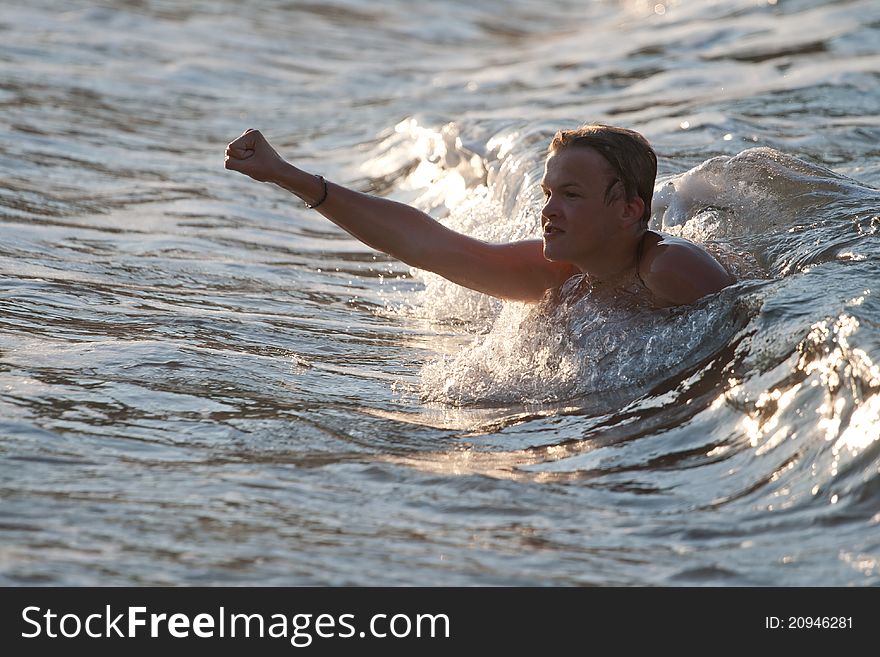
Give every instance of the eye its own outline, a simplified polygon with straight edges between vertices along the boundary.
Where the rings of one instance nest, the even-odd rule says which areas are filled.
[[[573,199],[578,198],[581,196],[576,192],[572,191],[568,191],[564,194],[566,198]]]

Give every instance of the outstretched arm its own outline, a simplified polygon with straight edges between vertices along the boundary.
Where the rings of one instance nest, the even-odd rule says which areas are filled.
[[[550,262],[544,259],[541,240],[535,240],[502,244],[491,244],[450,230],[426,214],[408,205],[362,193],[331,183],[297,168],[282,159],[258,130],[249,130],[227,146],[226,168],[240,172],[260,181],[273,183],[295,194],[336,224],[367,245],[415,267],[436,273],[460,285],[498,297],[527,301],[538,301],[546,290],[560,285],[576,271],[571,265]]]

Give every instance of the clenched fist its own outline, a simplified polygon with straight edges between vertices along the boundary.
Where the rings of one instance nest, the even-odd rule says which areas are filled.
[[[261,182],[273,182],[277,181],[286,162],[282,159],[265,138],[259,130],[249,129],[227,146],[225,153],[225,169],[235,170]]]

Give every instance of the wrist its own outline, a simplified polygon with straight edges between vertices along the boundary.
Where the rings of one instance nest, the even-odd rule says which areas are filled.
[[[293,193],[298,193],[299,189],[302,185],[307,174],[285,161],[281,160],[272,168],[270,182],[271,182]]]
[[[310,208],[316,207],[326,200],[328,191],[327,184],[323,177],[306,172],[286,162],[281,162],[272,180],[275,184],[296,195]]]

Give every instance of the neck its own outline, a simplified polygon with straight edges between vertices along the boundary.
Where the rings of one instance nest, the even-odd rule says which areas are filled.
[[[593,259],[588,262],[574,263],[582,272],[598,282],[614,284],[630,277],[636,272],[639,263],[640,245],[647,231],[642,230],[630,239],[624,240],[617,249],[610,250],[600,258]]]

